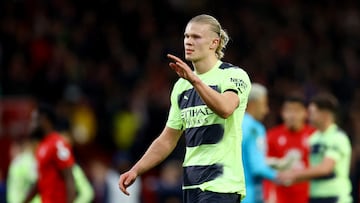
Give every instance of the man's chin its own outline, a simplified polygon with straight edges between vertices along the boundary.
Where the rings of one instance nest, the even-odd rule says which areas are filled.
[[[185,60],[188,61],[195,63],[200,60],[198,59],[200,58],[197,58],[190,56],[185,56]]]
[[[192,61],[192,57],[188,55],[185,55],[185,60],[190,61]]]

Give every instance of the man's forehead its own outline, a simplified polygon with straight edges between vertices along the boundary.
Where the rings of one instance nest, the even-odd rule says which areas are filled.
[[[202,33],[210,31],[210,28],[208,24],[196,22],[191,22],[187,24],[185,31],[185,33]]]

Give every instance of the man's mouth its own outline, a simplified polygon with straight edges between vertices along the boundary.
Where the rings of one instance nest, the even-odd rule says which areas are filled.
[[[194,52],[194,50],[190,49],[185,49],[185,53],[188,54],[190,54]]]

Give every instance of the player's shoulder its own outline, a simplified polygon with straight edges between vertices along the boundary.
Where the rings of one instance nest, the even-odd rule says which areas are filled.
[[[333,139],[331,140],[338,143],[343,142],[349,142],[350,139],[349,138],[348,134],[342,129],[338,127],[332,135],[331,139]]]
[[[227,62],[221,62],[221,65],[220,63],[219,69],[223,69],[224,70],[228,69],[233,68],[237,69],[240,68],[240,67]]]
[[[317,129],[309,124],[306,124],[303,129],[304,134],[305,133],[308,133],[309,135],[313,134],[316,130]]]
[[[232,82],[241,83],[242,85],[247,84],[247,86],[251,85],[250,78],[248,74],[242,67],[234,65],[230,63],[226,62],[222,62],[219,67],[219,70],[222,71],[222,75],[227,78],[231,78],[230,79]]]
[[[190,83],[186,80],[182,78],[179,78],[175,83],[173,86],[172,91],[173,93],[177,93],[178,94],[192,87]]]
[[[221,62],[220,66],[219,67],[220,70],[223,70],[227,72],[240,72],[246,74],[248,73],[244,70],[244,68],[243,67],[235,65],[231,63],[227,62]]]
[[[248,115],[245,115],[243,121],[243,130],[248,132],[250,134],[255,135],[264,134],[266,132],[265,127],[263,124],[252,117]]]
[[[67,140],[58,132],[54,132],[56,131],[52,132],[52,133],[48,135],[47,139],[47,143],[50,145],[56,145],[57,143],[61,143],[68,144]]]
[[[280,133],[284,132],[285,128],[286,127],[282,124],[278,125],[272,127],[267,130],[267,134],[270,136],[275,136],[279,134]]]
[[[58,132],[54,131],[52,132],[48,135],[49,139],[54,140],[64,140],[63,136],[60,136],[62,135]]]
[[[219,67],[219,68],[223,70],[227,70],[236,69],[243,70],[244,68],[240,66],[232,64],[232,63],[221,61],[221,63]]]

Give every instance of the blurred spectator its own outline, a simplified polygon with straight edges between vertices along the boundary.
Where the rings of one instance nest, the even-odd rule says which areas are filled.
[[[356,135],[358,136],[353,136],[353,140],[352,141],[353,145],[352,152],[353,157],[352,158],[352,164],[351,171],[350,171],[353,189],[352,193],[354,202],[356,203],[360,202],[360,172],[359,174],[360,168],[360,116],[360,89],[358,89],[354,95],[354,99],[351,105],[352,112],[351,110],[350,115],[351,119],[353,128],[352,134]]]
[[[37,141],[33,140],[25,140],[20,143],[14,143],[12,147],[13,154],[13,158],[10,165],[8,177],[7,182],[7,203],[20,203],[24,201],[28,191],[31,189],[32,185],[36,183],[38,177],[36,169],[36,160],[34,154]],[[89,182],[81,167],[77,164],[75,164],[72,169],[73,174],[76,187],[76,198],[73,203],[91,203],[94,195],[92,187]],[[39,194],[37,195],[30,201],[33,203],[41,202]]]
[[[97,129],[97,122],[96,124],[97,118],[93,110],[90,106],[86,101],[82,101],[75,103],[72,105],[71,114],[69,119],[71,120],[71,132],[73,141],[81,145],[85,145],[89,143],[94,139]]]
[[[117,152],[114,157],[113,164],[113,166],[108,168],[107,173],[105,178],[107,190],[107,195],[106,202],[103,203],[115,203],[119,202],[136,203],[140,203],[141,201],[142,182],[141,179],[137,179],[133,185],[129,188],[131,195],[127,196],[119,192],[118,183],[118,178],[120,174],[128,170],[131,166],[131,161],[130,157],[127,153],[121,152]]]
[[[39,104],[34,113],[33,121],[34,123],[33,136],[37,136],[39,143],[36,149],[35,154],[37,166],[37,171],[38,177],[35,184],[32,187],[25,198],[24,202],[29,202],[36,194],[40,194],[41,200],[43,202],[60,202],[58,203],[73,202],[75,199],[76,193],[74,180],[74,176],[72,172],[72,168],[75,163],[74,156],[70,144],[61,136],[59,132],[55,131],[56,120],[57,118],[55,113],[51,106],[44,104]]]
[[[115,113],[113,121],[114,130],[113,134],[114,138],[114,140],[118,149],[128,151],[134,145],[134,141],[136,138],[136,136],[140,127],[140,121],[137,115],[128,108],[124,108],[122,111],[118,112]]]
[[[107,165],[97,158],[95,157],[90,158],[89,171],[91,183],[94,189],[95,195],[94,201],[95,203],[99,203],[106,202],[107,197],[106,194],[107,189],[106,186],[106,176],[108,168]]]
[[[81,167],[77,164],[76,163],[72,169],[72,170],[74,177],[75,184],[76,190],[76,196],[74,202],[75,203],[90,203],[93,201],[94,197],[94,192],[92,186],[89,181],[88,178]]]
[[[301,93],[291,93],[286,95],[282,103],[281,113],[282,123],[267,130],[267,163],[278,170],[285,170],[292,169],[301,170],[309,166],[309,159],[310,149],[308,145],[308,139],[315,129],[307,123],[307,107],[304,99]],[[265,180],[264,185],[268,203],[285,203],[289,202],[298,203],[303,203],[308,202],[309,186],[308,181],[290,186],[278,185],[269,181]]]
[[[311,99],[308,109],[310,122],[316,129],[309,139],[310,148],[311,150],[309,159],[310,161],[310,167],[303,169],[291,169],[281,174],[280,179],[291,184],[303,181],[310,181],[310,203],[320,203],[353,202],[351,195],[352,189],[350,178],[351,147],[349,139],[347,135],[336,123],[336,117],[338,106],[338,101],[333,95],[326,93],[320,93]]]
[[[169,160],[162,164],[162,165],[158,179],[156,181],[154,189],[157,195],[158,201],[160,203],[181,203],[182,201],[182,162],[178,160]]]
[[[94,191],[90,182],[87,176],[82,168],[76,160],[75,164],[72,168],[72,173],[73,173],[76,190],[76,196],[74,202],[75,203],[89,203],[93,201],[95,194],[94,196]],[[71,133],[70,124],[66,118],[61,118],[61,117],[58,111],[57,114],[57,129],[61,135],[73,148],[75,140],[73,134]]]
[[[118,184],[117,183],[120,173],[128,169],[129,169],[131,161],[129,156],[127,153],[119,152],[115,154],[111,164],[106,160],[101,157],[103,156],[94,157],[91,159],[89,169],[90,167],[90,178],[93,186],[95,190],[95,203],[114,203],[119,202],[140,203],[142,198],[141,194],[142,188],[141,179],[139,179],[128,189],[133,192],[129,197],[119,192]]]
[[[242,202],[247,203],[264,203],[264,194],[262,184],[263,180],[267,179],[272,181],[276,181],[278,175],[277,171],[269,166],[266,162],[266,136],[266,131],[265,126],[261,123],[269,111],[268,102],[268,93],[266,87],[258,83],[252,83],[245,115],[242,124],[243,137],[242,142],[242,156],[244,168],[246,187],[246,195]]]
[[[5,203],[6,201],[6,191],[7,193],[6,188],[7,190],[6,186],[6,182],[5,178],[2,177],[2,175],[0,175],[0,202],[4,202]]]
[[[9,167],[9,173],[7,179],[7,203],[22,203],[25,199],[27,194],[30,190],[32,186],[36,183],[37,179],[36,164],[36,160],[34,154],[36,143],[29,139],[27,140],[20,141],[12,143],[12,160]],[[37,196],[32,199],[31,203],[41,202],[40,198],[41,197]]]

